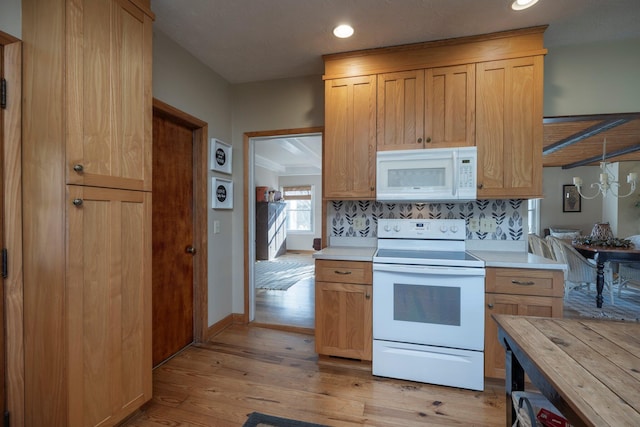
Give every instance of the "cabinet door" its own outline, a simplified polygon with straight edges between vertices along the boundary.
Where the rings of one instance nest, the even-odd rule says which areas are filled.
[[[316,352],[320,354],[351,358],[370,361],[372,350],[372,310],[371,285],[323,282],[316,282],[315,301],[316,308],[315,315],[315,328]]]
[[[426,148],[454,147],[463,146],[473,146],[475,142],[475,64],[428,69],[426,71],[425,78],[426,102],[424,139]]]
[[[377,132],[377,150],[406,149],[418,149],[424,147],[424,70],[414,70],[402,72],[390,73],[378,75],[378,93]]]
[[[323,156],[323,193],[325,199],[351,199],[362,200],[375,198],[376,110],[376,75],[330,80],[325,81],[325,132]]]
[[[562,298],[515,295],[486,293],[485,298],[486,307],[485,312],[485,376],[492,378],[505,378],[505,353],[504,349],[498,341],[497,327],[495,321],[490,317],[494,314],[502,314],[545,317],[554,317],[558,318],[563,316],[562,311],[563,302]]]
[[[111,425],[126,417],[151,398],[152,361],[151,354],[151,194],[147,192],[130,191],[74,186],[68,186],[68,249],[67,282],[65,293],[67,342],[68,426]]]
[[[151,96],[151,55],[152,19],[128,0],[68,0],[66,15],[66,118],[67,122],[66,143],[67,183],[151,191],[151,125],[152,121]]]
[[[476,91],[477,97],[476,142],[478,149],[478,198],[533,198],[542,196],[542,125],[543,63],[542,56],[537,56],[481,63],[477,65],[477,80]]]

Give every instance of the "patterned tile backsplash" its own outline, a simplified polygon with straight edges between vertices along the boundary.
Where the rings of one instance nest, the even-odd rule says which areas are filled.
[[[521,208],[527,206],[524,200],[518,199],[509,200],[478,200],[465,203],[436,203],[432,204],[414,203],[385,203],[373,201],[328,201],[327,222],[330,236],[341,237],[377,237],[377,219],[384,218],[431,219],[465,219],[467,226],[467,240],[505,240],[520,241],[526,238],[524,230]],[[493,218],[497,225],[495,233],[469,231],[468,226],[470,218]],[[361,218],[364,225],[360,230],[353,227],[355,218]]]

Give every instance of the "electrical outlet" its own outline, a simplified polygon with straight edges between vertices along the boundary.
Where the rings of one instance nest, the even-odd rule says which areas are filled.
[[[366,225],[365,218],[361,217],[355,217],[353,221],[353,226],[354,230],[362,230],[364,229]]]
[[[478,218],[470,218],[469,220],[468,227],[469,231],[474,232],[478,232],[480,229],[480,223]]]
[[[496,231],[497,225],[495,219],[491,218],[481,218],[480,221],[480,231],[483,232],[488,233],[492,233]]]

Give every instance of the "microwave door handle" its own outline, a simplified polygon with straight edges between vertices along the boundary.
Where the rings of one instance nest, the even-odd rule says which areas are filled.
[[[458,152],[457,150],[453,150],[453,181],[452,196],[456,197],[459,184],[458,158]]]

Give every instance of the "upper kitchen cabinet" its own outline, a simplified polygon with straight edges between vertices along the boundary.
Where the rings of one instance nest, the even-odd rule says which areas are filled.
[[[534,56],[481,63],[477,65],[477,114],[476,123],[478,155],[478,198],[530,198],[541,197],[542,193],[543,85],[543,56]]]
[[[66,48],[64,77],[66,101],[66,184],[76,184],[151,191],[151,118],[152,16],[141,0],[98,0],[92,1],[68,0],[66,10]]]
[[[378,77],[377,150],[431,148],[466,146],[472,146],[475,142],[475,64],[462,65],[382,74]]]
[[[547,52],[543,45],[543,36],[546,25],[489,34],[327,55],[323,56],[325,67],[324,79],[327,86],[348,79],[377,77],[377,107],[375,119],[369,121],[369,126],[374,126],[377,150],[470,146],[478,145],[478,198],[532,198],[541,196],[542,153],[543,57]],[[347,110],[347,104],[342,105],[331,98],[327,89],[325,133],[333,138],[349,129],[341,121]],[[349,193],[348,184],[337,181],[349,176],[330,166],[333,160],[335,140],[327,148],[326,155],[332,158],[325,166],[324,174],[337,174],[335,184],[340,184],[339,191],[326,193],[326,197],[359,198],[359,194]],[[363,135],[369,135],[363,120],[358,130]],[[348,113],[343,120],[352,120]],[[350,140],[342,137],[342,144]]]
[[[325,84],[325,130],[323,154],[323,198],[328,199],[352,199],[363,200],[375,198],[376,108],[376,76],[363,76],[350,78],[327,80]]]

